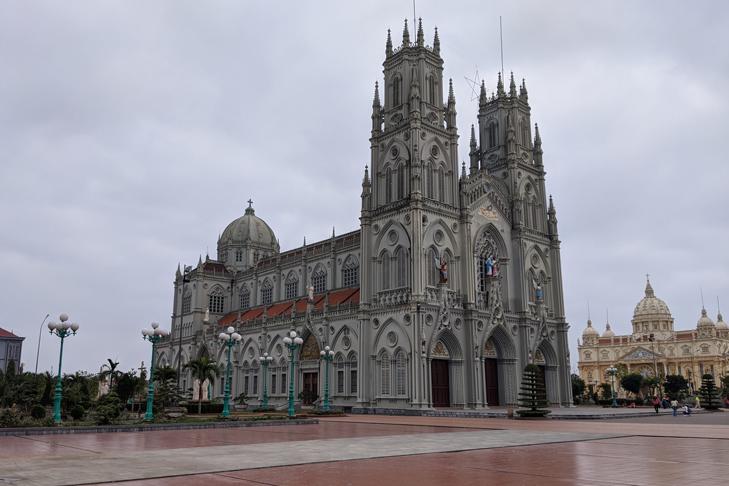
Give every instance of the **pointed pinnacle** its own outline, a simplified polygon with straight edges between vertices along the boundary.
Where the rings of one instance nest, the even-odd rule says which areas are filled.
[[[541,145],[541,139],[537,123],[535,123],[535,145]]]
[[[435,33],[433,45],[433,52],[437,55],[441,54],[440,53],[440,42],[438,33],[438,29],[439,28],[435,27]]]
[[[471,130],[471,134],[470,145],[473,147],[475,147],[477,143],[476,139],[475,128],[475,127],[472,123]]]
[[[448,101],[450,105],[451,102],[455,103],[455,98],[453,88],[452,78],[450,78],[449,81],[449,96]]]
[[[517,95],[516,87],[514,77],[513,72],[511,72],[510,85],[510,96],[512,97],[516,97]]]
[[[420,17],[419,19],[417,35],[417,45],[420,47],[424,46],[424,36],[422,26],[422,20]]]
[[[550,193],[549,206],[549,211],[551,212],[555,211],[554,203],[553,202],[552,196]]]
[[[409,47],[410,43],[410,39],[407,22],[407,19],[405,19],[403,34],[403,46],[405,47]]]
[[[393,54],[392,43],[391,36],[391,32],[389,28],[388,31],[386,45],[386,56],[389,56]]]
[[[462,163],[462,170],[461,179],[464,180],[467,178],[465,162],[464,160]]]
[[[378,83],[376,80],[375,86],[375,90],[373,103],[373,107],[380,107],[381,105],[379,95]]]
[[[482,80],[481,90],[480,93],[479,100],[479,104],[485,104],[487,101],[487,94],[485,86],[485,81]]]

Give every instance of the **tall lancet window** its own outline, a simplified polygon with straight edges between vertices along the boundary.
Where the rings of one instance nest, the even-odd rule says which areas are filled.
[[[382,290],[387,290],[390,288],[391,268],[391,261],[389,253],[386,250],[382,255],[382,262],[381,266],[382,270]]]
[[[433,105],[436,105],[435,85],[435,81],[433,76],[429,76],[428,81],[428,98],[429,102]]]
[[[385,195],[386,203],[392,202],[392,195],[393,197],[392,191],[393,187],[392,180],[392,172],[389,167],[386,172],[385,179]]]
[[[434,175],[434,171],[433,166],[429,164],[426,169],[427,174],[426,175],[426,197],[433,199],[434,197],[434,180],[433,182]]]
[[[522,143],[525,147],[529,147],[531,142],[530,137],[529,125],[528,125],[523,119],[521,123],[522,137]]]
[[[399,77],[400,76],[396,76],[393,81],[393,107],[398,107],[401,103],[401,81]]]
[[[495,122],[491,122],[489,125],[488,130],[489,148],[492,148],[497,146],[497,126]]]
[[[401,199],[405,197],[405,175],[404,164],[399,164],[397,170],[397,200]]]
[[[443,168],[440,168],[438,175],[438,200],[441,202],[445,202],[445,172]]]
[[[396,254],[396,285],[398,288],[407,286],[407,254],[403,248],[400,248]]]

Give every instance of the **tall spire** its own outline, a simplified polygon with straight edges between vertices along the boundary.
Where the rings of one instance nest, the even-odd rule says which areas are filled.
[[[543,151],[541,147],[542,143],[538,127],[538,124],[535,123],[535,135],[533,156],[534,160],[534,164],[538,167],[543,167],[543,161],[542,159]]]
[[[498,76],[497,89],[497,97],[501,97],[506,95],[505,91],[504,90],[504,85],[501,77],[501,73],[499,72]]]
[[[479,105],[481,106],[486,105],[488,101],[487,94],[485,86],[485,81],[482,81],[479,99]]]
[[[449,94],[446,113],[446,124],[448,129],[456,129],[456,102],[453,90],[452,78],[449,81]]]
[[[510,83],[510,97],[515,98],[517,95],[516,86],[513,72],[511,72]]]
[[[649,277],[649,275],[646,275],[647,279],[647,283],[645,291],[645,296],[648,297],[655,297],[655,294],[650,282]]]
[[[379,96],[378,82],[376,81],[375,85],[375,89],[373,101],[373,111],[371,116],[372,120],[372,131],[373,135],[382,132],[382,109]]]
[[[422,25],[422,20],[420,17],[418,20],[417,43],[418,47],[423,47],[424,45],[424,35]]]
[[[475,127],[472,123],[471,130],[470,146],[474,149],[477,145],[476,137],[475,132]]]
[[[558,237],[558,228],[557,224],[558,222],[556,216],[556,211],[551,194],[550,196],[548,214],[548,226],[549,234],[554,237]]]
[[[381,105],[379,94],[378,83],[376,80],[375,85],[375,89],[373,103],[373,107],[380,107]]]
[[[407,19],[405,19],[403,34],[403,47],[409,47],[410,43],[410,39],[407,22]]]
[[[476,134],[474,125],[472,123],[471,129],[470,150],[469,154],[470,158],[470,173],[474,174],[474,173],[478,171],[479,165],[479,152],[476,138]]]
[[[389,28],[388,31],[386,45],[386,56],[388,57],[392,55],[393,53],[393,47],[391,37],[391,32]]]
[[[449,92],[448,103],[450,104],[451,102],[455,104],[455,98],[453,88],[452,78],[449,78]]]
[[[435,27],[435,33],[433,45],[433,50],[434,54],[439,55],[440,55],[440,42],[438,34],[438,29],[439,28]]]

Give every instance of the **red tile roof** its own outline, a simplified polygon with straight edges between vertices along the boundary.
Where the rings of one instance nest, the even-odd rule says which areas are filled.
[[[341,304],[346,304],[360,301],[360,292],[359,288],[350,288],[333,292],[329,294],[329,305],[334,306]],[[279,316],[283,314],[291,314],[294,302],[289,301],[287,302],[280,302],[273,305],[265,307],[267,316],[273,317],[274,315]],[[241,322],[244,322],[262,317],[264,309],[263,306],[241,312]],[[218,326],[227,326],[236,322],[238,318],[238,313],[236,312],[223,317],[218,322]],[[307,299],[303,298],[296,300],[296,313],[304,313],[307,309]],[[314,295],[314,308],[319,309],[323,308],[326,294]]]
[[[16,335],[11,332],[5,330],[1,328],[0,329],[0,337],[7,337],[18,338],[20,337]]]

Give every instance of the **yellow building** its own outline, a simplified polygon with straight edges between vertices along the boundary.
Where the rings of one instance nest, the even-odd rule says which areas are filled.
[[[701,377],[707,373],[712,374],[720,387],[720,378],[729,373],[728,363],[729,353],[729,326],[724,322],[719,312],[716,324],[708,316],[703,308],[695,329],[674,330],[674,320],[666,303],[655,296],[653,289],[648,279],[644,297],[635,308],[632,324],[633,332],[629,335],[615,335],[608,322],[602,337],[588,318],[587,327],[583,333],[582,342],[578,339],[578,365],[579,375],[588,386],[611,381],[606,371],[608,367],[624,364],[630,372],[637,372],[647,376],[662,375],[676,374],[684,376],[695,389],[701,386]]]

